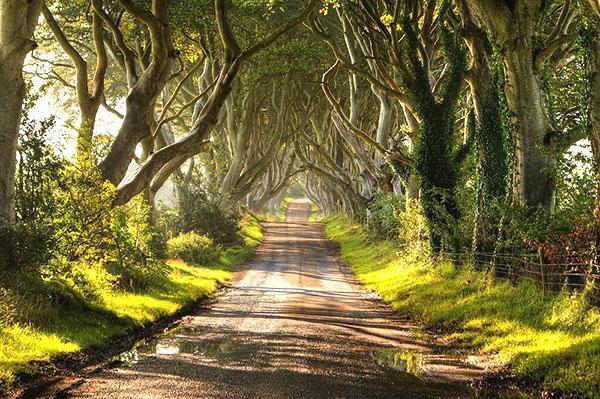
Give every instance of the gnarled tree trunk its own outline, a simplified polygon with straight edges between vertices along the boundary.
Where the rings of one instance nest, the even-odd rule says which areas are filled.
[[[535,51],[535,35],[537,24],[545,5],[541,0],[499,0],[495,1],[483,0],[465,0],[471,10],[482,22],[490,37],[502,51],[503,61],[506,78],[505,94],[512,117],[515,166],[513,185],[513,199],[517,204],[525,206],[542,206],[551,211],[554,206],[555,181],[553,174],[554,160],[550,152],[554,133],[548,116],[542,88],[539,81],[538,73],[544,62],[544,58],[537,56],[544,51]]]
[[[34,31],[41,9],[41,0],[3,0],[0,4],[0,143],[1,152],[0,157],[0,226],[11,227],[15,221],[15,212],[14,183],[16,168],[16,156],[17,142],[23,102],[25,95],[25,84],[22,74],[22,69],[26,55],[36,47],[36,43],[32,40]]]
[[[597,197],[596,215],[600,220],[600,37],[596,36],[590,48],[588,62],[588,70],[590,82],[589,123],[589,136],[592,146],[596,170],[598,190]],[[590,4],[593,6],[597,16],[600,20],[600,4],[594,2],[594,0],[590,0]]]
[[[506,87],[505,91],[508,106],[513,116],[512,121],[514,126],[515,172],[513,190],[514,199],[519,205],[532,206],[541,205],[551,211],[554,206],[555,181],[552,170],[555,162],[549,151],[553,133],[548,117],[543,93],[538,78],[533,69],[533,32],[534,26],[532,21],[525,21],[516,23],[515,27],[520,33],[507,46],[503,52],[506,77]]]
[[[505,139],[502,126],[498,91],[493,76],[490,49],[486,34],[480,27],[476,25],[470,11],[463,1],[458,1],[463,22],[463,38],[469,49],[471,61],[467,78],[474,104],[476,124],[474,134],[477,147],[479,180],[477,204],[477,219],[475,225],[473,245],[475,251],[492,252],[497,238],[497,230],[494,225],[497,221],[492,208],[495,200],[501,200],[505,197],[508,172],[507,155],[504,143]]]

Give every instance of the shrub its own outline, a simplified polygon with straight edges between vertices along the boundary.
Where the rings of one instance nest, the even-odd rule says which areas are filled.
[[[242,243],[239,235],[241,216],[237,208],[217,195],[210,195],[204,191],[201,187],[194,186],[182,191],[180,202],[180,231],[187,232],[193,231],[201,235],[207,235],[215,244],[222,245],[232,245]]]
[[[37,267],[51,259],[54,242],[53,238],[54,232],[52,226],[42,223],[38,224],[32,223],[24,223],[18,222],[13,228],[0,228],[0,254],[5,254],[0,259],[0,267],[4,268],[19,269],[25,269]]]
[[[421,204],[416,200],[409,200],[406,204],[405,208],[397,214],[398,223],[403,227],[399,229],[398,241],[401,246],[406,249],[407,253],[411,252],[415,254],[429,254],[430,250],[428,235],[427,224],[422,212]]]
[[[187,262],[204,265],[219,260],[220,252],[219,248],[214,246],[213,241],[208,237],[192,232],[188,233],[183,233],[171,239],[167,243],[167,255],[172,258],[182,259]]]
[[[3,315],[0,318],[0,327],[3,323],[7,325],[14,321],[17,311],[10,294],[6,289],[0,287],[0,315]]]
[[[399,232],[401,226],[397,217],[398,213],[404,209],[404,197],[393,193],[376,193],[368,208],[369,212],[367,220],[367,226],[370,232],[379,238],[392,239],[396,238]]]
[[[115,242],[111,229],[112,202],[116,191],[115,187],[104,179],[93,158],[80,156],[74,163],[67,166],[64,171],[64,183],[57,194],[60,199],[60,213],[58,222],[60,227],[58,233],[57,252],[71,260],[83,260],[91,262],[103,261],[110,257],[109,248]]]
[[[62,180],[62,172],[65,162],[55,152],[51,145],[46,140],[48,133],[54,125],[54,119],[50,118],[40,122],[35,122],[28,118],[25,112],[19,135],[15,181],[15,214],[16,224],[9,228],[0,229],[0,267],[9,267],[15,269],[35,268],[51,260],[57,226],[58,203],[56,193]]]

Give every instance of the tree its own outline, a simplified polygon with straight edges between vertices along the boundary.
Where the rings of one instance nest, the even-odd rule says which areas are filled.
[[[357,67],[349,58],[342,54],[339,48],[315,19],[312,29],[330,45],[337,59],[347,68],[363,77],[383,92],[396,99],[414,115],[419,122],[417,142],[414,152],[414,167],[420,179],[423,210],[429,223],[432,248],[441,248],[444,236],[447,244],[454,246],[454,236],[452,219],[456,220],[459,215],[454,192],[457,181],[453,151],[454,147],[454,130],[456,106],[462,87],[462,78],[464,70],[464,53],[449,30],[445,26],[447,3],[438,8],[435,2],[410,6],[399,2],[375,1],[351,2],[347,4],[352,9],[369,41],[370,58],[374,59],[379,77]],[[447,68],[438,69],[436,61],[445,60]],[[389,64],[394,65],[397,79],[389,69]],[[432,35],[439,35],[440,41],[432,41]],[[391,158],[392,165],[398,165],[397,159]]]
[[[587,72],[589,75],[589,99],[588,112],[589,138],[591,142],[594,156],[597,176],[598,187],[596,217],[600,224],[600,21],[600,3],[594,0],[588,0],[589,4],[592,10],[590,21],[590,28],[588,34],[588,47]],[[598,232],[600,241],[600,228]]]
[[[513,188],[513,198],[517,204],[528,206],[540,205],[551,211],[554,206],[555,183],[553,171],[555,156],[552,152],[560,135],[551,122],[541,79],[544,68],[551,61],[554,65],[568,55],[578,34],[573,28],[573,16],[571,1],[565,0],[551,32],[544,37],[543,30],[538,29],[549,7],[557,2],[537,0],[496,1],[492,0],[466,0],[471,12],[479,18],[494,44],[501,50],[506,79],[505,94],[512,117],[514,143],[515,169]]]
[[[73,62],[76,72],[76,83],[77,101],[80,112],[80,121],[77,151],[79,156],[90,152],[97,112],[104,100],[104,91],[105,77],[108,66],[108,58],[104,42],[103,31],[103,21],[97,12],[92,11],[92,34],[96,58],[96,67],[90,82],[90,76],[88,76],[88,63],[74,46],[69,41],[46,4],[43,4],[42,13],[46,22],[60,46]]]
[[[311,0],[301,12],[283,24],[270,31],[260,40],[245,50],[241,49],[231,29],[226,13],[225,0],[215,0],[215,12],[222,49],[223,57],[217,79],[211,94],[185,137],[153,153],[131,178],[118,187],[117,196],[115,204],[124,204],[140,192],[151,182],[152,178],[164,168],[173,168],[173,163],[182,163],[188,158],[198,153],[205,142],[208,135],[217,122],[219,113],[232,88],[233,82],[238,73],[240,67],[258,53],[269,46],[286,33],[301,23],[309,14],[316,4],[316,0]],[[124,174],[125,170],[132,158],[135,145],[139,142],[138,137],[125,137],[121,138],[129,143],[130,151],[125,153],[119,150],[119,135],[112,147],[120,155],[108,156],[103,163],[105,170],[112,170],[114,167],[112,159],[119,165],[118,170],[123,173],[111,176],[106,174],[110,181],[120,181]]]
[[[5,0],[0,3],[0,132],[0,146],[3,152],[0,158],[0,227],[10,227],[15,223],[14,204],[14,184],[16,165],[16,150],[22,107],[26,91],[25,83],[22,74],[23,65],[26,55],[37,47],[33,39],[34,30],[41,10],[42,2],[38,0]]]
[[[474,244],[474,250],[482,252],[494,252],[497,236],[497,228],[493,225],[498,223],[493,207],[506,197],[507,180],[509,175],[505,134],[500,109],[499,89],[493,75],[492,58],[492,50],[485,33],[476,23],[464,0],[457,0],[457,5],[462,21],[462,35],[470,53],[470,66],[465,75],[466,80],[469,86],[474,107],[476,123],[475,130],[475,140],[477,147],[478,169],[479,173],[478,180],[477,219],[475,223]]]

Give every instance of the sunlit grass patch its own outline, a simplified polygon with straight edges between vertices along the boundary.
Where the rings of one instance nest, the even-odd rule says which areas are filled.
[[[313,222],[318,222],[322,220],[323,216],[319,207],[315,204],[311,202],[311,214],[308,219],[308,222],[315,223]]]
[[[27,363],[36,360],[48,360],[53,356],[57,354],[76,351],[81,348],[77,343],[66,341],[55,334],[38,331],[30,327],[25,326],[11,325],[6,326],[0,325],[0,361],[0,379],[10,381],[15,371],[28,371]]]
[[[12,321],[0,319],[0,381],[12,382],[16,373],[35,371],[34,361],[46,361],[61,354],[78,351],[91,346],[103,344],[116,335],[120,335],[160,318],[174,313],[182,307],[210,294],[233,277],[233,271],[252,257],[253,249],[263,238],[260,224],[254,216],[246,216],[241,230],[248,246],[229,248],[223,251],[220,260],[209,265],[190,264],[180,260],[166,260],[159,276],[151,279],[144,290],[126,291],[110,284],[92,284],[98,291],[85,298],[70,290],[69,282],[36,280],[37,288],[46,289],[48,294],[56,296],[50,304],[40,304],[22,293],[14,306],[19,314],[18,320]],[[94,270],[88,270],[84,278],[99,280],[106,277]],[[40,293],[32,292],[31,298]]]
[[[275,212],[275,219],[279,222],[285,222],[286,220],[286,214],[289,207],[290,203],[294,201],[294,198],[289,197],[285,197],[287,198],[284,198],[279,207]]]
[[[246,245],[252,248],[257,246],[264,238],[259,218],[255,215],[249,212],[247,212],[242,221],[242,231],[241,233]]]
[[[401,313],[419,321],[427,328],[443,329],[459,345],[492,355],[498,364],[509,364],[516,373],[534,378],[549,387],[589,397],[600,398],[600,311],[588,306],[583,296],[567,293],[547,294],[531,283],[524,283],[514,286],[505,281],[493,281],[488,275],[468,269],[457,269],[450,263],[434,263],[407,251],[390,242],[372,242],[360,226],[341,215],[325,218],[327,236],[340,243],[342,256],[368,290],[375,291]]]

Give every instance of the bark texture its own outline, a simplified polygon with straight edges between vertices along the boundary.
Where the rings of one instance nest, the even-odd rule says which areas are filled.
[[[0,226],[11,227],[15,221],[15,200],[14,183],[16,167],[16,153],[19,128],[22,115],[22,107],[25,94],[25,84],[22,74],[22,70],[25,58],[28,53],[36,48],[36,44],[32,39],[42,4],[40,0],[3,0],[0,4],[0,110],[0,150]]]
[[[536,28],[544,8],[543,0],[517,0],[513,1],[477,0],[465,0],[470,8],[483,23],[485,28],[502,53],[506,79],[505,94],[512,117],[515,166],[513,185],[513,198],[517,204],[525,206],[542,206],[549,210],[553,210],[554,204],[555,181],[553,175],[554,159],[551,153],[553,139],[555,135],[549,119],[539,76],[540,68],[548,57],[548,51],[536,49],[534,45]]]
[[[596,31],[597,34],[592,44],[589,52],[588,67],[588,71],[590,79],[590,85],[589,122],[589,136],[592,146],[596,170],[598,187],[596,213],[597,220],[600,220],[600,31]],[[600,20],[600,4],[594,0],[589,0],[597,18]]]
[[[479,179],[477,206],[477,220],[475,224],[474,239],[474,250],[481,252],[493,252],[497,235],[497,230],[494,225],[496,221],[492,209],[495,200],[502,200],[506,195],[506,186],[508,174],[507,156],[499,103],[498,89],[494,81],[491,58],[491,50],[485,33],[475,22],[471,12],[464,1],[458,2],[463,24],[463,38],[468,47],[471,59],[467,77],[475,112],[476,126],[473,126],[477,151]]]

